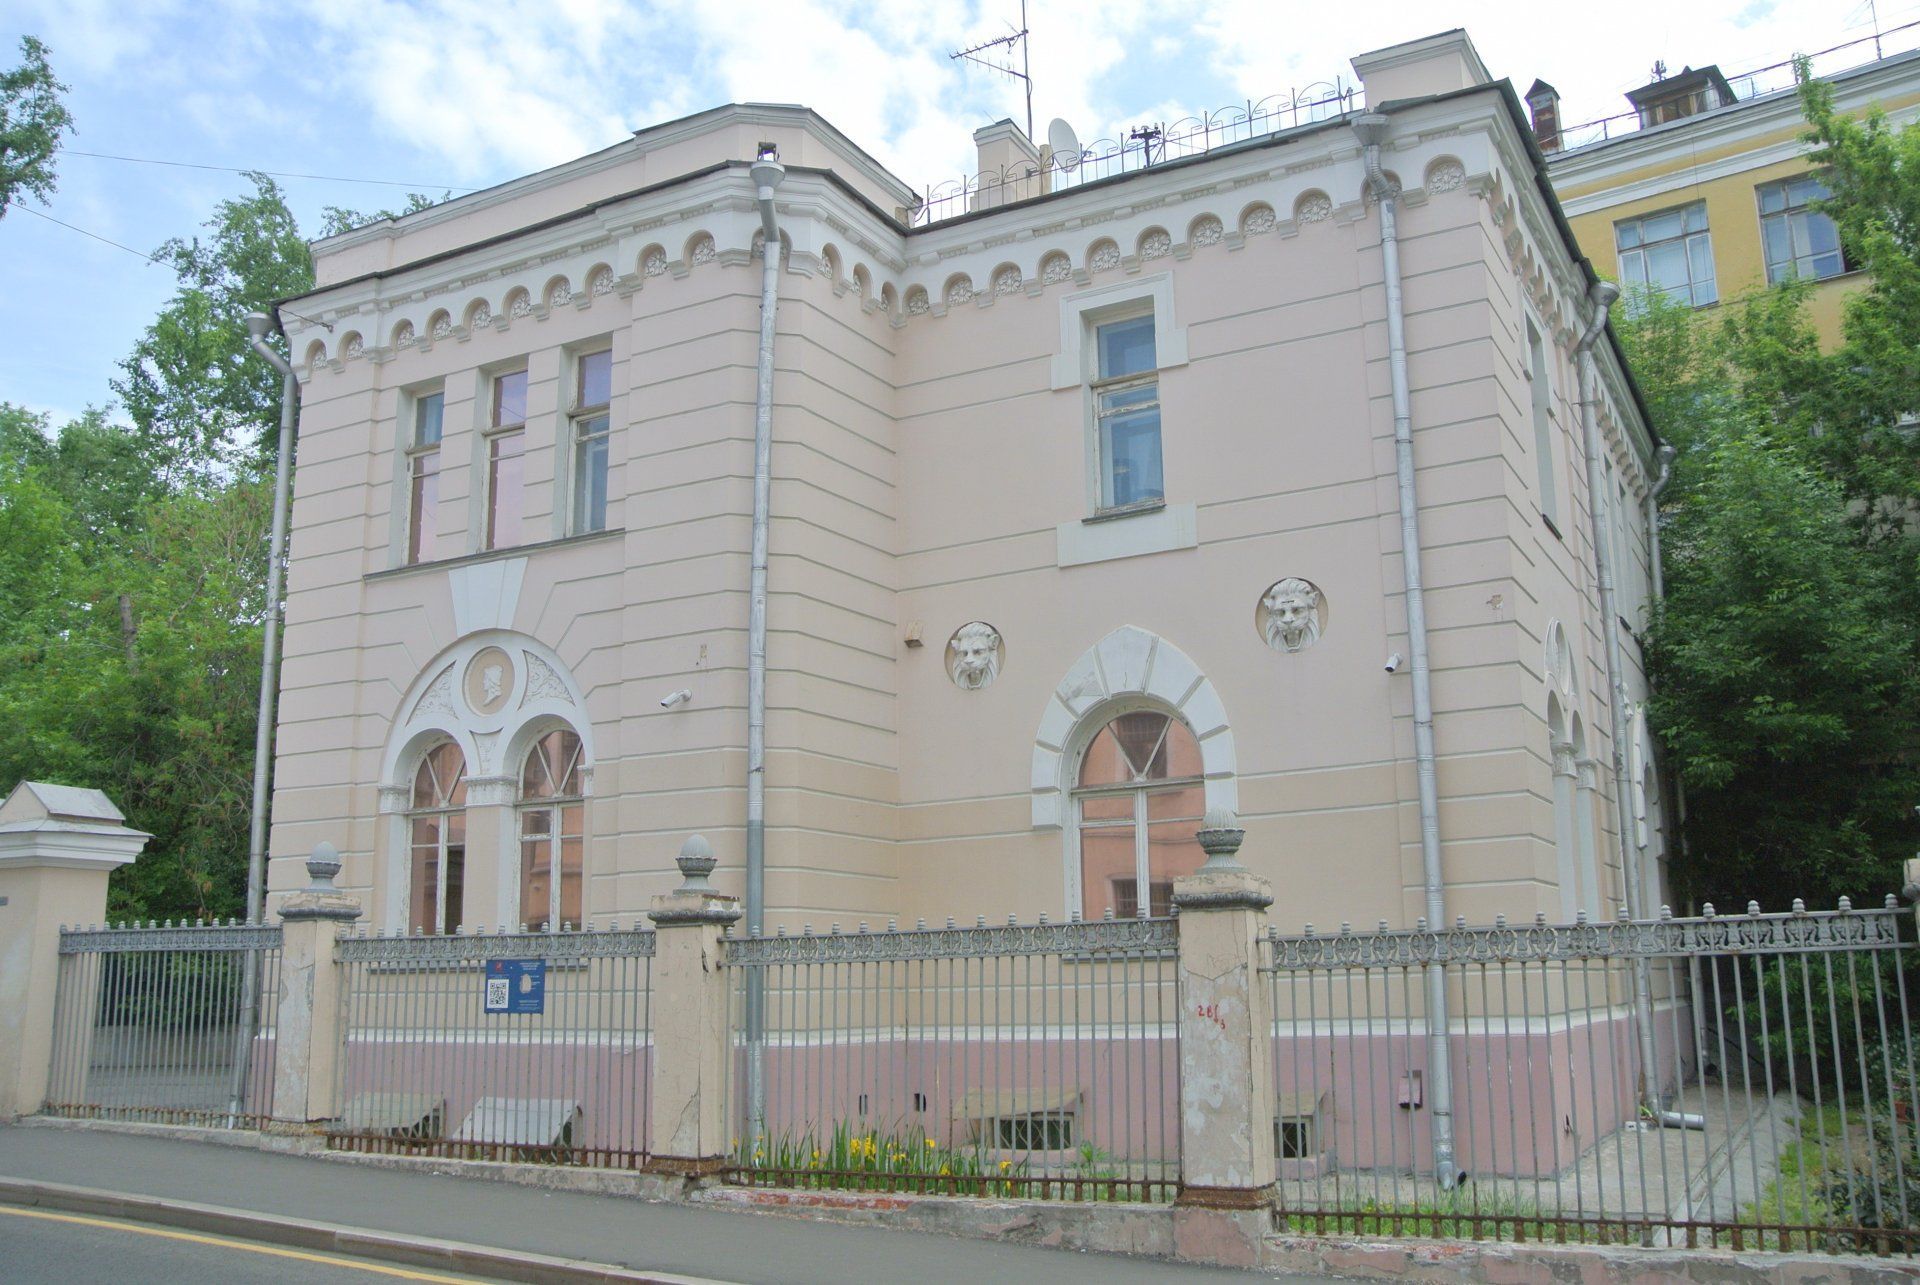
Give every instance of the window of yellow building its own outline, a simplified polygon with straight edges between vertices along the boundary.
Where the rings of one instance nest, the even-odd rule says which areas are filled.
[[[1695,307],[1717,302],[1718,294],[1705,202],[1697,202],[1690,205],[1615,223],[1621,280],[1631,295],[1657,291],[1680,303]]]
[[[1830,195],[1824,185],[1809,176],[1766,184],[1757,189],[1768,283],[1775,284],[1796,277],[1816,280],[1844,273],[1846,266],[1837,231],[1831,217],[1812,208],[1812,203]]]

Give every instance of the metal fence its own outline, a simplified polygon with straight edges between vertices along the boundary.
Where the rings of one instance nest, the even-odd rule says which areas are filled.
[[[1274,983],[1280,1213],[1299,1231],[1500,1239],[1911,1253],[1920,1241],[1920,1149],[1906,973],[1912,962],[1891,897],[1885,909],[1759,914],[1629,922],[1422,931],[1269,937],[1267,970]],[[1430,967],[1444,970],[1451,1019],[1446,1043],[1460,1181],[1442,1182],[1431,1164],[1435,1108],[1423,988]]]
[[[749,1184],[1078,1200],[1149,1201],[1171,1199],[1177,1187],[1179,1154],[1176,937],[1173,919],[1141,919],[1081,923],[900,930],[727,939],[724,958],[731,976],[735,1052],[730,1107],[735,1135],[728,1179]]]
[[[969,213],[1037,197],[1351,114],[1364,109],[1361,87],[1336,79],[1172,120],[1132,128],[1124,137],[1094,139],[1073,155],[1052,155],[1047,166],[1025,163],[933,184],[917,195],[909,219],[911,226],[924,226]]]
[[[224,1127],[255,1127],[272,1113],[273,1047],[281,937],[279,926],[234,924],[140,925],[61,931],[46,1114]],[[248,998],[259,996],[257,1026],[247,1020]]]
[[[652,930],[605,930],[434,936],[352,936],[339,941],[343,1048],[338,1070],[341,1117],[327,1137],[334,1149],[626,1168],[643,1165],[650,1141],[648,1110],[651,1063]]]

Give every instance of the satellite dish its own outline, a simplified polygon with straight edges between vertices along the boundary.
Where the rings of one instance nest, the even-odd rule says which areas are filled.
[[[1049,144],[1052,154],[1052,165],[1064,171],[1072,171],[1080,165],[1082,151],[1081,144],[1075,132],[1064,119],[1056,118],[1050,123],[1048,133]]]

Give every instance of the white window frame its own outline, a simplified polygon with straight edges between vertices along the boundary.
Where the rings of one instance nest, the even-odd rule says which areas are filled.
[[[1146,794],[1199,786],[1203,792],[1203,807],[1210,809],[1215,805],[1207,793],[1208,779],[1204,767],[1200,777],[1174,779],[1149,785],[1135,783],[1081,788],[1078,783],[1086,754],[1102,730],[1119,717],[1130,713],[1147,712],[1163,715],[1185,726],[1199,741],[1192,724],[1180,710],[1146,696],[1132,695],[1103,704],[1083,715],[1075,729],[1069,769],[1062,784],[1067,806],[1064,819],[1065,859],[1064,912],[1069,918],[1078,911],[1085,917],[1082,883],[1082,799],[1134,794],[1134,814],[1136,905],[1144,888],[1151,909],[1149,847],[1145,805]],[[1106,824],[1116,829],[1129,823],[1116,820]]]
[[[1105,519],[1165,508],[1165,449],[1160,391],[1160,371],[1157,359],[1150,370],[1105,376],[1099,369],[1099,334],[1105,328],[1152,317],[1150,305],[1122,307],[1087,315],[1093,369],[1088,372],[1087,385],[1093,421],[1091,439],[1093,450],[1092,488],[1093,516]],[[1149,410],[1153,412],[1156,452],[1160,457],[1161,495],[1121,503],[1113,495],[1115,462],[1104,445],[1108,437],[1105,421]],[[1103,410],[1103,401],[1108,395],[1141,392],[1151,390],[1151,399],[1119,407],[1110,414]]]
[[[1719,302],[1716,261],[1713,254],[1711,226],[1706,203],[1703,199],[1616,220],[1614,224],[1615,249],[1622,283],[1630,288],[1628,293],[1657,291],[1692,308],[1709,306]],[[1650,246],[1667,244],[1678,241],[1688,267],[1687,298],[1680,299],[1666,287],[1654,284],[1646,268],[1646,251]],[[1649,242],[1642,235],[1632,247],[1621,245],[1622,230],[1630,225],[1642,225],[1651,220],[1673,214],[1682,215],[1682,230],[1679,235]],[[1701,284],[1693,275],[1693,257],[1696,239],[1703,245],[1712,275],[1710,279],[1711,297],[1698,299]],[[1685,229],[1685,215],[1696,208],[1701,212],[1701,227],[1693,232]],[[1640,255],[1640,277],[1636,279],[1630,277],[1626,261],[1630,255]]]
[[[530,813],[547,813],[548,830],[544,838],[551,844],[549,898],[545,932],[561,932],[563,813],[568,806],[580,807],[582,853],[580,922],[567,921],[571,929],[583,928],[588,919],[586,853],[591,838],[586,814],[591,778],[586,740],[570,724],[552,723],[528,736],[518,758],[518,771],[513,779],[514,809],[513,897],[516,923],[524,925],[532,921],[524,897],[524,845],[527,840],[526,819]],[[527,764],[547,734],[563,730],[574,734],[577,741],[574,773],[579,783],[579,793],[527,799],[523,790]]]
[[[613,368],[616,364],[611,343],[599,342],[568,350],[566,372],[570,410],[565,418],[564,473],[566,490],[564,534],[569,535],[595,534],[611,529],[612,497],[610,491],[612,426]],[[605,425],[596,436],[605,444],[602,471],[602,486],[608,489],[600,526],[588,527],[583,523],[581,509],[583,494],[580,473],[583,446],[588,435],[583,435],[582,428],[596,418],[605,420]],[[585,359],[605,353],[609,364],[608,401],[595,405],[580,404],[581,370]]]
[[[526,382],[526,396],[531,399],[532,378],[530,365],[523,361],[485,372],[483,379],[484,395],[477,415],[484,428],[478,435],[478,450],[481,484],[476,490],[481,499],[477,548],[483,551],[495,551],[527,544],[524,469],[528,455],[527,442],[532,416],[529,408],[523,407],[522,420],[512,424],[495,424],[495,409],[500,381],[515,374],[521,374]],[[520,452],[523,474],[518,536],[511,543],[496,543],[494,529],[496,486],[493,449],[496,442],[517,432],[523,438]]]
[[[1833,227],[1831,216],[1811,208],[1807,203],[1793,204],[1789,189],[1796,184],[1810,182],[1821,188],[1822,195],[1813,199],[1824,199],[1831,194],[1812,174],[1803,174],[1759,184],[1755,189],[1756,208],[1758,212],[1762,255],[1767,282],[1771,285],[1795,278],[1811,281],[1825,280],[1846,274],[1850,270],[1843,246],[1839,246],[1837,225],[1833,230],[1841,267],[1832,272],[1822,273],[1813,271],[1802,274],[1797,270],[1801,261],[1815,258],[1811,251],[1805,254],[1795,253],[1796,229],[1815,219],[1824,219]],[[1789,243],[1789,259],[1778,265],[1768,257],[1767,228],[1772,221],[1785,224]],[[1781,210],[1769,213],[1765,208],[1765,193],[1778,188],[1787,202]]]

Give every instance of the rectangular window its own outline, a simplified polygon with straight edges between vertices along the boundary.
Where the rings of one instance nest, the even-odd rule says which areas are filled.
[[[488,462],[488,509],[485,547],[492,550],[521,543],[520,528],[524,502],[522,479],[524,465],[527,373],[523,370],[497,376],[494,381],[489,432],[487,436]]]
[[[582,922],[582,884],[584,837],[584,804],[576,803],[527,807],[521,810],[522,861],[520,914],[523,925],[530,931],[552,930],[561,926],[579,927]],[[556,878],[556,847],[558,866]]]
[[[438,480],[443,422],[444,394],[437,392],[416,397],[413,403],[413,424],[407,450],[410,477],[407,562],[414,563],[432,558],[437,530]]]
[[[1154,318],[1151,313],[1098,325],[1095,329],[1097,365],[1093,384],[1101,510],[1109,510],[1164,502],[1164,491]]]
[[[993,1121],[993,1136],[997,1147],[1007,1150],[1024,1151],[1057,1151],[1071,1149],[1074,1145],[1072,1113],[1050,1113],[999,1117]]]
[[[1621,278],[1631,293],[1658,291],[1680,303],[1697,308],[1718,301],[1717,288],[1705,203],[1697,202],[1685,207],[1618,222],[1615,226]]]
[[[415,816],[411,826],[410,931],[437,935],[448,933],[463,922],[465,813],[454,811]]]
[[[1559,521],[1553,454],[1553,437],[1551,417],[1551,391],[1545,342],[1533,319],[1527,318],[1528,363],[1525,373],[1530,385],[1530,398],[1542,516],[1557,530]]]
[[[573,458],[572,531],[576,534],[605,530],[607,523],[607,498],[610,418],[609,407],[612,376],[611,351],[584,354],[577,359],[575,409],[570,420]]]
[[[1281,1160],[1307,1160],[1316,1154],[1314,1117],[1310,1115],[1277,1117],[1275,1121],[1275,1158]]]
[[[1824,185],[1814,178],[1804,177],[1763,185],[1757,189],[1768,283],[1775,284],[1796,277],[1816,280],[1837,275],[1847,270],[1836,227],[1829,215],[1811,208],[1812,203],[1830,195]]]

